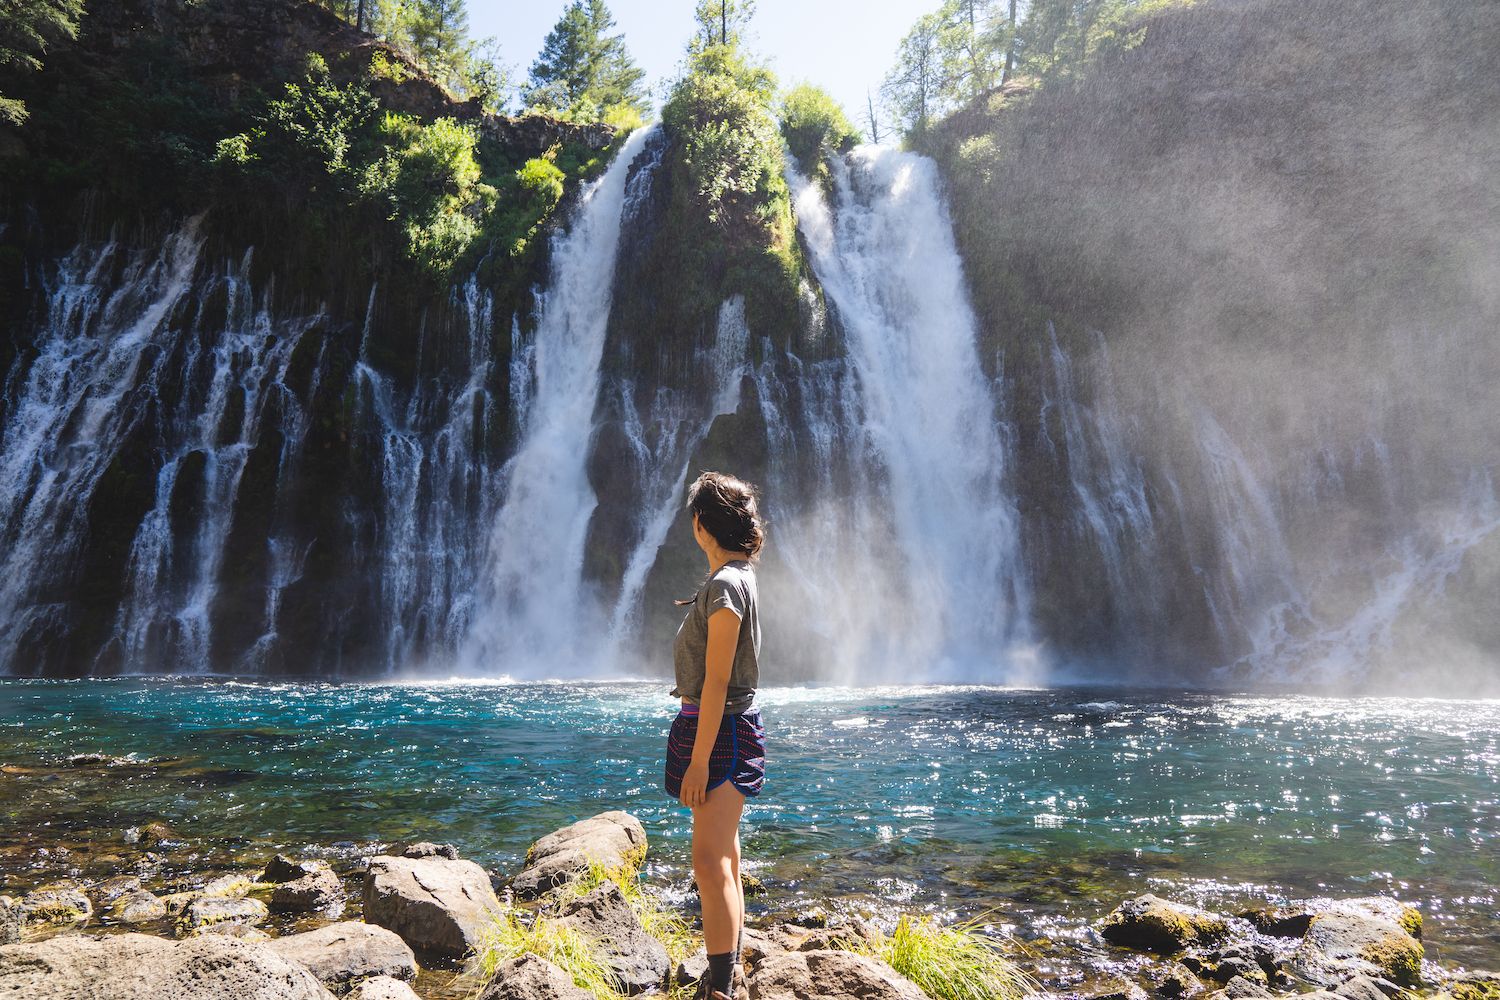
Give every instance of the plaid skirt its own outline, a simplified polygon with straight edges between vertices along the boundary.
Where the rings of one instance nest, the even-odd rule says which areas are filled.
[[[707,789],[711,790],[727,781],[747,797],[755,797],[762,789],[765,777],[765,733],[759,709],[753,708],[745,713],[724,715],[710,756]],[[680,798],[682,781],[691,761],[698,728],[697,706],[685,705],[672,722],[668,738],[664,780],[665,791],[673,798]]]

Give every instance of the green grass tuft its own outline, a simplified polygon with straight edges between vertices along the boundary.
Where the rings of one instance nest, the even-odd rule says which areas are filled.
[[[506,910],[481,929],[472,972],[487,983],[501,964],[529,952],[549,961],[569,975],[578,987],[591,993],[599,1000],[616,1000],[621,996],[618,980],[591,939],[575,930],[539,915],[527,919],[528,915],[516,910]]]
[[[943,926],[927,917],[902,916],[893,933],[858,946],[857,951],[883,960],[935,1000],[1019,1000],[1037,990],[1034,981],[1000,954],[998,944],[978,933],[975,921],[953,926]]]

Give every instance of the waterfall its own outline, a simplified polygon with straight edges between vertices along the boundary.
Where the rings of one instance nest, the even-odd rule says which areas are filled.
[[[932,679],[1004,679],[1029,658],[1028,590],[1018,544],[1018,517],[1008,482],[1003,405],[980,370],[976,324],[934,163],[922,156],[866,145],[832,163],[834,198],[830,204],[822,188],[789,170],[797,222],[845,339],[848,370],[803,371],[807,432],[826,463],[834,436],[857,457],[847,493],[826,480],[818,497],[793,516],[782,516],[778,547],[818,609],[842,616],[861,647],[859,661],[842,665],[849,677],[910,676],[913,668]],[[788,414],[770,398],[763,399],[769,423],[779,425],[780,449],[790,447]],[[789,482],[778,489],[785,504],[796,493]]]
[[[653,129],[639,129],[629,137],[605,173],[583,191],[570,230],[554,240],[551,281],[541,299],[536,331],[527,356],[530,366],[520,448],[502,469],[503,499],[493,527],[485,576],[480,580],[474,618],[458,662],[464,673],[575,676],[594,672],[597,647],[583,640],[597,638],[603,612],[582,579],[585,537],[596,500],[587,478],[586,463],[599,387],[599,366],[606,331],[627,180],[632,163]]]

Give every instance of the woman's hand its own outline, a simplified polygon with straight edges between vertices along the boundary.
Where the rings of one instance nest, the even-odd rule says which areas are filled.
[[[691,809],[699,807],[706,802],[707,793],[706,789],[709,768],[707,762],[690,761],[681,784],[680,803]]]

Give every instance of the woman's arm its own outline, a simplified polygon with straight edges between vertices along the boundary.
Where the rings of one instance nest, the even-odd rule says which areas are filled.
[[[723,717],[729,681],[741,620],[734,610],[722,606],[707,618],[706,671],[700,702],[697,728],[691,760],[682,783],[680,800],[685,807],[694,808],[706,803],[709,761]]]

